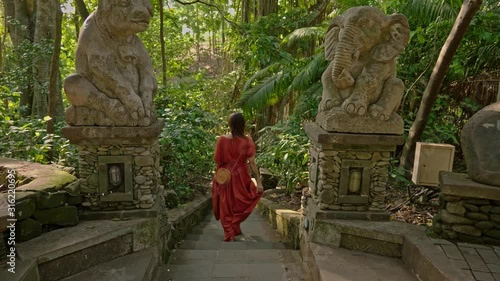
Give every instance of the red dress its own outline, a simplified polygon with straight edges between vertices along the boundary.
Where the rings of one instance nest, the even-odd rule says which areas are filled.
[[[258,192],[255,184],[251,178],[249,168],[246,162],[248,158],[254,156],[256,149],[252,139],[248,137],[244,138],[239,137],[231,138],[220,136],[217,141],[214,158],[217,164],[217,168],[224,167],[231,170],[231,178],[229,183],[222,185],[218,184],[214,179],[212,183],[212,197],[213,209],[216,219],[221,221],[221,224],[224,230],[224,240],[227,241],[233,240],[235,236],[241,234],[240,223],[244,221],[252,212],[262,195],[262,192]]]

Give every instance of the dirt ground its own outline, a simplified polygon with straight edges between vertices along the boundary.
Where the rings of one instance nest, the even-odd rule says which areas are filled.
[[[406,189],[388,187],[386,199],[386,209],[391,215],[391,219],[419,225],[425,224],[430,225],[432,221],[432,217],[439,211],[439,207],[438,200],[436,196],[436,190],[429,189],[422,187],[410,187],[410,192]],[[272,192],[266,191],[263,197],[272,201],[288,209],[296,211],[300,211],[301,205],[301,192],[296,192],[290,195],[287,195],[283,192]],[[412,200],[409,199],[411,196]]]

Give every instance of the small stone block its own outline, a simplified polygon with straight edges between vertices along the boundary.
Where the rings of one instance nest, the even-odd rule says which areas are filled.
[[[456,260],[465,260],[465,259],[462,254],[459,250],[455,245],[451,244],[452,245],[441,245],[441,247],[447,256],[448,258]]]
[[[36,220],[43,224],[51,224],[64,226],[71,225],[76,225],[79,221],[77,208],[74,206],[65,206],[61,207],[44,210],[35,211],[34,216]]]
[[[21,242],[29,240],[39,236],[42,234],[42,223],[41,225],[38,221],[31,219],[27,219],[22,221],[18,221],[16,224],[16,236],[17,242]]]
[[[475,279],[479,281],[495,281],[495,280],[492,274],[488,272],[474,271],[472,271],[473,274]]]
[[[317,213],[316,216],[317,219],[332,219],[355,220],[378,221],[390,221],[390,214],[386,212],[369,212],[347,211],[323,211]]]
[[[66,194],[57,192],[59,193],[51,193],[45,194],[42,196],[38,197],[36,201],[36,205],[37,209],[46,209],[59,207],[63,205],[66,201]]]

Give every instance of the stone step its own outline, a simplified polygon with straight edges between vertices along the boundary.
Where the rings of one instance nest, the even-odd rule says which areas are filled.
[[[151,248],[145,250],[123,256],[107,262],[90,268],[82,272],[63,279],[60,281],[105,281],[116,280],[139,281],[149,281],[153,280],[157,269],[158,259],[156,248]]]
[[[280,249],[274,249],[232,250],[228,249],[212,250],[203,250],[195,249],[189,250],[179,249],[172,254],[169,260],[169,264],[161,267],[155,280],[160,281],[174,280],[177,281],[200,280],[237,280],[260,281],[307,281],[307,265],[301,261],[300,253],[296,250]],[[237,244],[236,243],[225,243],[227,244]]]
[[[180,249],[206,250],[215,250],[219,249],[224,250],[236,250],[269,249],[286,249],[286,246],[282,242],[260,241],[256,240],[250,241],[225,242],[220,239],[218,241],[214,239],[202,239],[198,240],[185,240],[177,247]],[[255,238],[258,239],[258,237]]]
[[[311,243],[312,253],[309,265],[313,281],[327,281],[338,280],[361,281],[377,281],[381,280],[388,281],[419,281],[420,279],[404,265],[401,259],[387,257],[356,251],[352,251],[342,248],[335,248],[317,244]],[[444,279],[432,279],[435,280],[446,280]]]
[[[17,251],[20,261],[32,260],[36,261],[41,280],[48,281],[55,281],[76,274],[94,266],[140,250],[142,246],[136,240],[135,233],[148,219],[132,219],[134,220],[120,221],[105,220],[99,221],[82,221],[77,226],[64,228],[46,233],[41,236],[17,245]]]
[[[37,264],[35,260],[28,260],[26,261],[16,261],[15,264],[14,273],[9,271],[8,272],[8,267],[4,267],[4,263],[0,268],[0,280],[13,281],[39,281],[40,279],[38,271]]]

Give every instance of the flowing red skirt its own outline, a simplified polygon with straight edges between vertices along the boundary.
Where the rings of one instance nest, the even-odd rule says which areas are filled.
[[[252,212],[262,195],[262,192],[258,192],[255,184],[250,177],[248,171],[244,171],[249,168],[245,165],[244,167],[239,167],[239,169],[234,169],[231,175],[231,181],[224,185],[220,185],[214,179],[212,186],[212,199],[214,215],[218,221],[219,219],[224,230],[224,241],[232,241],[236,236],[241,234],[241,230],[240,225]],[[237,172],[241,170],[241,174]]]

